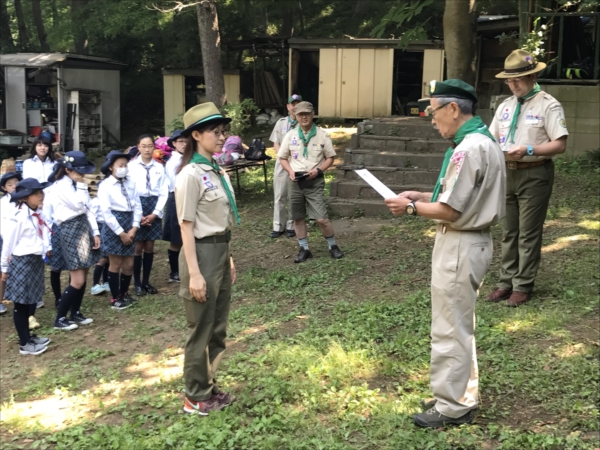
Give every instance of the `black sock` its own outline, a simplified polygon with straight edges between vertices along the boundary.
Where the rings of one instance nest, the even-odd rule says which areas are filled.
[[[131,281],[132,275],[127,275],[121,274],[120,281],[120,291],[121,295],[128,293],[129,288]]]
[[[60,302],[58,307],[57,318],[58,319],[65,317],[71,308],[72,305],[77,301],[80,291],[81,290],[69,285],[62,295]]]
[[[29,317],[29,305],[26,305],[18,303],[14,303],[14,309],[13,316],[15,327],[17,331],[19,338],[19,342],[21,346],[25,345],[29,342],[30,338],[29,323],[28,321]]]
[[[179,251],[168,250],[168,257],[171,270],[171,275],[179,273],[179,266],[178,261],[179,255]]]
[[[100,278],[105,268],[103,266],[95,265],[93,275],[93,286],[100,284]]]
[[[118,299],[120,295],[120,284],[119,286],[120,280],[120,274],[117,272],[110,272],[109,270],[108,275],[108,281],[112,297],[112,299]]]
[[[61,282],[60,277],[62,272],[58,271],[53,271],[53,269],[50,273],[50,281],[53,293],[57,304],[62,295]]]
[[[140,286],[141,284],[140,279],[142,263],[142,256],[136,256],[138,255],[134,256],[133,274],[135,286]]]
[[[143,270],[142,285],[145,286],[149,284],[149,279],[151,270],[153,265],[154,253],[144,253],[143,260]]]
[[[80,312],[81,307],[87,283],[84,283],[84,284],[81,289],[79,289],[77,296],[74,300],[71,305],[71,319],[76,313]]]
[[[108,273],[109,275],[108,266],[109,268],[108,262],[104,267],[102,275],[103,281],[103,283],[108,283]]]

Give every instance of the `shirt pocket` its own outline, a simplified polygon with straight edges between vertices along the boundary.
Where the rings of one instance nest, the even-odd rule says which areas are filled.
[[[222,188],[218,187],[216,188],[210,189],[205,191],[204,199],[208,202],[213,202],[219,200],[219,199],[223,200],[226,195]]]

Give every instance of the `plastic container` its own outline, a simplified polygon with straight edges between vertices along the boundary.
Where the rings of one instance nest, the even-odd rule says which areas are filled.
[[[406,115],[409,116],[419,116],[419,103],[417,102],[408,102],[406,106]]]
[[[19,145],[23,144],[23,136],[21,135],[16,136],[14,135],[2,135],[4,136],[0,136],[0,144],[7,145]]]
[[[430,98],[423,98],[418,100],[419,114],[421,116],[425,116],[425,111],[428,106],[430,106]]]

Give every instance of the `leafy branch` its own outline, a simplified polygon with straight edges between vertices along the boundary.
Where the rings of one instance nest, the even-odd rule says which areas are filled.
[[[433,4],[434,0],[418,0],[410,4],[392,7],[388,13],[383,17],[381,21],[371,32],[371,36],[381,38],[390,24],[394,24],[396,29],[405,29],[400,37],[399,47],[406,48],[411,41],[427,39],[427,33],[425,29],[425,24],[432,18],[430,17],[410,28],[406,27],[412,20],[422,12],[424,8]]]

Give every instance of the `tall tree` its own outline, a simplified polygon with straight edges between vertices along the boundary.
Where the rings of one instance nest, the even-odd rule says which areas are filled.
[[[447,77],[460,79],[470,84],[474,85],[476,78],[476,30],[477,20],[475,8],[475,0],[446,0],[443,19],[444,41],[444,46],[446,54],[447,70]]]
[[[10,29],[10,24],[7,7],[6,0],[0,0],[0,53],[8,53],[13,52],[15,48]]]
[[[36,27],[40,45],[42,52],[49,52],[50,48],[47,41],[47,37],[44,25],[41,8],[40,0],[32,0],[32,14],[34,23]]]
[[[29,38],[26,24],[22,6],[21,0],[14,0],[15,15],[17,19],[18,33],[18,38],[19,46],[20,50],[26,50],[29,42]]]
[[[206,89],[207,100],[214,103],[219,107],[225,104],[226,99],[223,72],[221,60],[221,42],[216,4],[214,0],[204,0],[196,5],[204,76]]]
[[[83,25],[83,11],[89,0],[71,0],[71,20],[74,39],[74,47],[75,53],[82,54],[88,54],[87,34]]]

